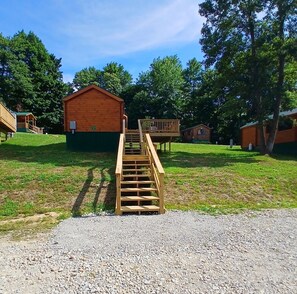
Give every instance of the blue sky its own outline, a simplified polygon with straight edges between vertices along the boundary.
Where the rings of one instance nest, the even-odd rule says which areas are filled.
[[[198,0],[67,0],[1,0],[0,11],[0,31],[5,36],[12,36],[20,30],[27,32],[32,31],[41,39],[49,52],[54,54],[58,58],[62,58],[62,70],[65,81],[71,81],[76,72],[86,67],[93,66],[100,69],[109,62],[114,61],[122,64],[136,79],[140,72],[148,70],[154,58],[177,54],[185,67],[187,61],[194,57],[201,61],[203,57],[199,43],[200,32],[203,20],[198,13]]]

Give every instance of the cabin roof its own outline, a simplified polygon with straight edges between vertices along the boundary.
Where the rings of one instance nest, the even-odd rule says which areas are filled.
[[[82,89],[81,89],[76,92],[65,97],[63,99],[64,102],[68,101],[77,97],[84,93],[85,93],[93,89],[97,90],[97,91],[102,93],[115,100],[119,102],[123,102],[123,99],[122,99],[103,89],[95,85],[91,85],[86,87]]]
[[[36,118],[32,112],[15,112],[16,116],[34,116],[32,117]]]
[[[292,115],[297,114],[297,108],[294,108],[294,109],[286,111],[280,112],[280,114],[278,115],[285,117],[285,116],[289,116]],[[257,125],[259,123],[257,122],[251,122],[246,124],[239,129],[241,129]],[[266,118],[271,119],[273,118],[273,115],[270,115]]]
[[[181,132],[186,131],[197,128],[198,127],[202,127],[203,125],[204,128],[211,129],[211,128],[204,124],[199,124],[194,126],[181,130],[183,131]]]

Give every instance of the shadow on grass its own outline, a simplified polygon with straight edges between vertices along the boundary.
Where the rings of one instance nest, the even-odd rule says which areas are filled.
[[[81,152],[70,151],[66,149],[66,143],[57,143],[55,144],[51,144],[39,146],[29,146],[13,145],[5,144],[0,146],[0,160],[14,160],[29,163],[52,164],[56,166],[76,166],[87,167],[94,164],[94,160],[101,160],[106,161],[112,164],[116,163],[115,162],[116,154],[114,153]]]
[[[92,212],[95,213],[99,212],[101,210],[110,210],[114,208],[115,204],[115,186],[114,182],[110,182],[106,183],[106,174],[111,178],[111,172],[114,172],[114,169],[102,168],[100,170],[100,175],[101,175],[99,184],[96,187],[92,204]],[[71,211],[73,217],[78,217],[82,215],[81,211],[83,202],[84,202],[86,195],[90,189],[92,184],[94,180],[94,170],[99,167],[95,166],[87,170],[87,177],[75,201]]]
[[[92,203],[87,211],[98,212],[98,210],[114,209],[115,199],[115,194],[114,172],[116,161],[116,153],[98,152],[80,152],[70,151],[66,149],[66,143],[61,143],[47,144],[39,146],[34,146],[7,144],[0,144],[0,166],[2,161],[17,161],[23,163],[33,163],[45,165],[49,164],[55,167],[83,167],[86,171],[86,177],[83,185],[75,200],[71,210],[73,216],[78,216],[85,209],[86,201],[89,201],[90,197],[92,198]],[[100,178],[98,175],[94,176],[94,171],[98,172],[100,169]]]
[[[204,167],[222,167],[231,165],[239,163],[247,163],[245,164],[261,162],[257,158],[257,154],[253,153],[253,154],[248,153],[248,154],[243,153],[237,150],[233,150],[237,152],[223,153],[215,153],[211,152],[207,153],[196,153],[184,152],[180,151],[169,153],[164,153],[160,154],[160,158],[162,163],[164,167],[181,167],[185,168]]]

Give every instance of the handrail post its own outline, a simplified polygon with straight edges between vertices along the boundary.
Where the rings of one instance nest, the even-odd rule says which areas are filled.
[[[124,134],[120,134],[119,144],[117,157],[116,170],[115,172],[116,176],[116,207],[115,211],[116,215],[120,215],[122,214],[121,209],[121,186],[122,176],[123,170],[122,172],[123,160],[124,146],[125,136]]]
[[[138,126],[139,130],[140,142],[141,150],[141,154],[143,154],[145,153],[144,150],[145,152],[144,148],[145,150],[144,146],[143,133],[142,128],[141,121],[142,120],[138,119]]]
[[[153,165],[154,175],[155,180],[157,184],[157,187],[159,199],[159,213],[162,214],[165,212],[164,199],[164,175],[165,173],[163,168],[156,151],[152,142],[151,138],[149,134],[145,134],[145,141],[148,154],[150,158],[151,164]]]
[[[160,210],[160,214],[164,214],[165,213],[164,196],[164,174],[159,174],[160,187],[159,194],[159,202]]]

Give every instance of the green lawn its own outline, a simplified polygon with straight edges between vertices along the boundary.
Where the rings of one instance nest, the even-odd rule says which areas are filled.
[[[233,147],[231,150],[228,146],[208,145],[182,144],[173,144],[172,153],[162,153],[161,158],[166,174],[166,193],[165,193],[167,208],[184,209],[193,209],[202,210],[210,212],[235,212],[247,208],[251,209],[272,208],[280,208],[297,207],[297,158],[280,156],[273,157],[263,156],[255,152],[250,152],[242,151],[240,147]]]
[[[0,181],[0,221],[6,220],[22,216],[27,216],[37,214],[46,214],[50,212],[57,212],[63,218],[71,215],[79,215],[83,213],[96,212],[102,209],[114,207],[114,172],[116,155],[112,153],[90,153],[70,152],[66,150],[65,135],[40,135],[17,133],[13,138],[0,145],[0,164],[1,168]],[[10,230],[18,225],[14,223],[9,222],[0,226],[0,230]],[[47,225],[48,218],[44,218],[44,224]]]
[[[65,135],[40,135],[17,133],[14,137],[0,145],[0,231],[6,231],[21,227],[40,226],[46,227],[55,224],[60,218],[92,212],[97,212],[103,209],[113,209],[115,198],[115,181],[114,174],[116,154],[110,153],[90,153],[70,152],[66,150]],[[174,143],[172,147],[172,153],[164,152],[159,154],[166,173],[165,182],[165,204],[168,209],[192,209],[206,211],[212,213],[238,212],[242,209],[278,208],[283,207],[297,207],[297,158],[289,157],[266,157],[254,152],[244,152],[238,147],[230,148],[226,146],[185,144]],[[35,224],[27,220],[33,215],[45,215]],[[58,217],[53,220],[51,216],[55,212]]]

